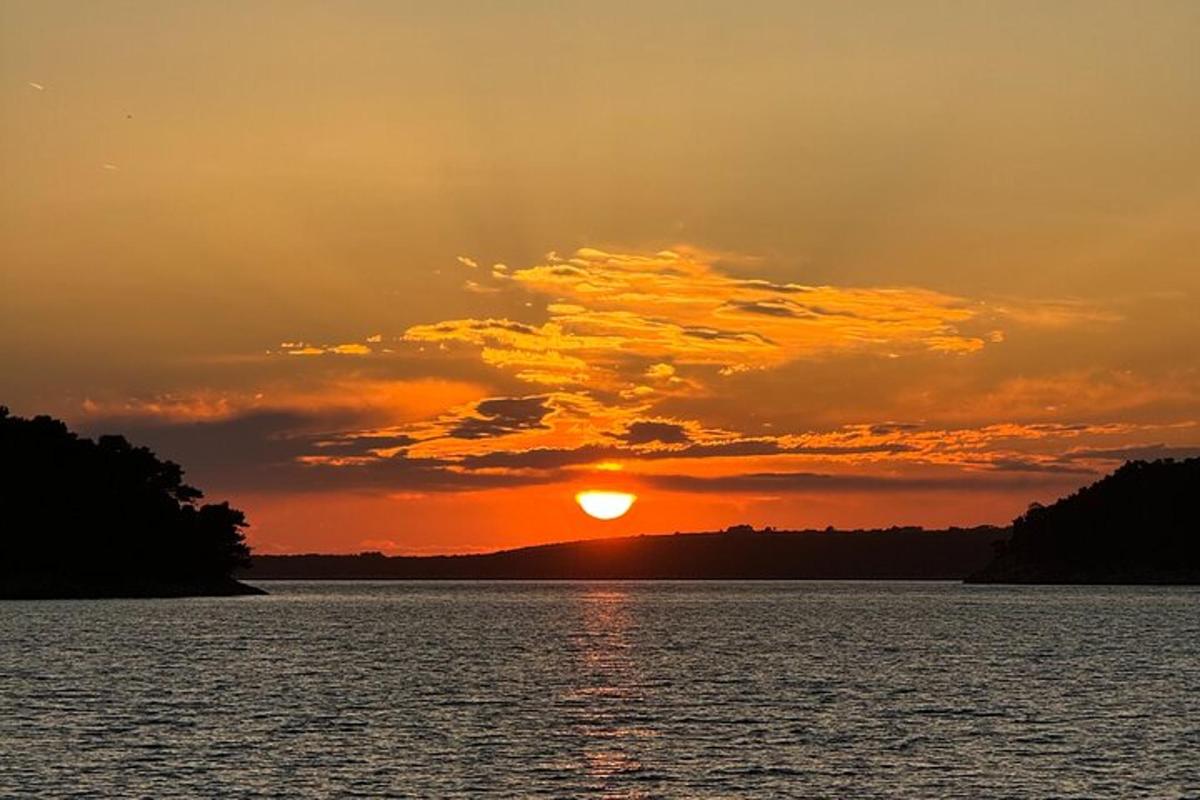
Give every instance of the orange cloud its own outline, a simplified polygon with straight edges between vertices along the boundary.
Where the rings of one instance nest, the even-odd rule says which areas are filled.
[[[740,278],[720,272],[702,252],[683,249],[646,255],[617,254],[583,248],[566,260],[551,254],[546,264],[493,273],[498,283],[548,297],[547,321],[533,325],[506,319],[457,319],[409,327],[403,338],[416,343],[459,343],[476,346],[486,364],[513,370],[521,381],[551,385],[574,385],[653,393],[653,383],[642,378],[670,381],[682,367],[706,367],[725,374],[776,366],[791,361],[849,351],[971,353],[985,347],[985,334],[968,334],[959,329],[977,319],[985,309],[979,303],[920,288],[840,288]]]
[[[281,351],[292,356],[314,356],[330,354],[335,355],[369,355],[375,351],[365,343],[345,343],[333,345],[324,345],[318,346],[301,343],[285,342],[280,344]],[[382,337],[368,337],[368,342],[379,342]]]

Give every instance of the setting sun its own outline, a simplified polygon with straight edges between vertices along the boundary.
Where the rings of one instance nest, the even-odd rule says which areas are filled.
[[[595,518],[603,520],[611,520],[623,516],[630,508],[636,499],[636,495],[624,492],[608,491],[584,491],[576,494],[575,499],[585,513]]]

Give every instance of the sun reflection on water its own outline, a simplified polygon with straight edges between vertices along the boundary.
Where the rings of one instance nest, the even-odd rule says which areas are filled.
[[[658,737],[658,731],[641,723],[646,718],[642,711],[647,695],[646,681],[637,659],[634,638],[636,623],[629,592],[618,589],[590,589],[578,596],[579,626],[569,641],[576,665],[573,684],[562,699],[569,710],[572,726],[582,741],[581,767],[605,797],[634,798],[646,795],[628,785],[625,779],[648,770],[643,760],[648,740]]]

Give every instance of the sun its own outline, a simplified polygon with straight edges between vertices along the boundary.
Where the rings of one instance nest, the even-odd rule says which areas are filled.
[[[631,493],[612,491],[587,490],[577,493],[574,498],[586,514],[598,519],[605,520],[615,519],[625,514],[633,504],[638,497]]]

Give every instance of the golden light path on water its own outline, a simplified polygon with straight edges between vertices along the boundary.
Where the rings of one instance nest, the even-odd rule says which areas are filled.
[[[576,501],[586,514],[598,519],[605,520],[615,519],[624,515],[631,507],[636,499],[636,495],[627,492],[592,490],[578,492],[575,496]]]

